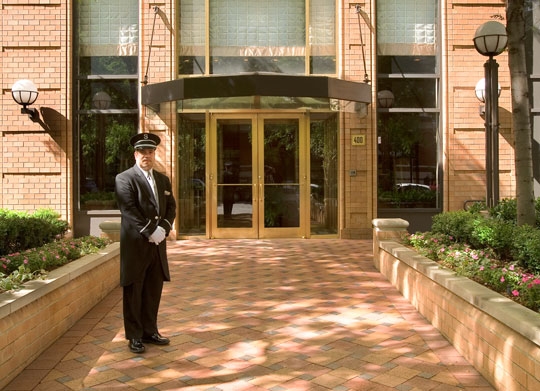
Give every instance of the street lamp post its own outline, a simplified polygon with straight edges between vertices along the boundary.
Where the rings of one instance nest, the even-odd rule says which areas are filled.
[[[484,65],[485,77],[485,108],[486,150],[486,202],[488,207],[493,207],[499,202],[499,122],[498,99],[499,95],[498,86],[498,65],[494,57],[501,53],[505,49],[507,42],[507,37],[505,25],[495,21],[488,21],[480,26],[476,31],[473,41],[476,49],[480,54],[489,57]]]

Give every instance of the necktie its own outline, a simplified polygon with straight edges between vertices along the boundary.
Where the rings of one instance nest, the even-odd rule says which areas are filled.
[[[152,190],[154,194],[155,199],[157,200],[157,191],[155,182],[151,173],[152,172],[148,172],[147,177],[149,183]]]

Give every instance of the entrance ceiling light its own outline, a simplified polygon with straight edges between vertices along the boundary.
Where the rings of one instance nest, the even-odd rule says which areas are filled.
[[[389,90],[382,90],[377,93],[377,100],[381,108],[390,108],[393,106],[394,98],[394,94]]]
[[[93,96],[92,101],[94,107],[99,110],[105,110],[109,109],[111,102],[111,97],[105,92],[101,91],[99,92],[98,92]]]

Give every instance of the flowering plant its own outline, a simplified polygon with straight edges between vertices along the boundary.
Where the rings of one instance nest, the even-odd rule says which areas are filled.
[[[470,245],[454,241],[452,236],[436,233],[427,232],[403,236],[404,243],[411,246],[421,254],[437,262],[442,266],[454,271],[459,275],[470,278],[490,288],[535,311],[540,312],[540,274],[533,274],[514,263],[510,263],[497,259],[495,253],[489,249],[473,249]]]
[[[62,239],[46,244],[41,247],[18,252],[0,257],[0,292],[17,288],[26,281],[39,278],[49,271],[82,257],[82,256],[96,252],[103,248],[111,242],[111,240],[90,236],[74,239]]]

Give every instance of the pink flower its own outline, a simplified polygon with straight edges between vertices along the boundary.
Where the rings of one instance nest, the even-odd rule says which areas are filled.
[[[479,256],[475,253],[473,253],[471,257],[475,260],[479,259]]]
[[[519,296],[519,291],[515,290],[513,290],[512,293],[513,296]]]
[[[482,266],[484,265],[480,266],[480,271],[483,271],[484,270],[484,266]]]
[[[514,269],[514,265],[510,265],[509,270],[513,271]]]
[[[501,276],[500,282],[504,282],[505,280],[504,276]]]
[[[26,264],[28,264],[28,259],[24,259],[23,263]]]

